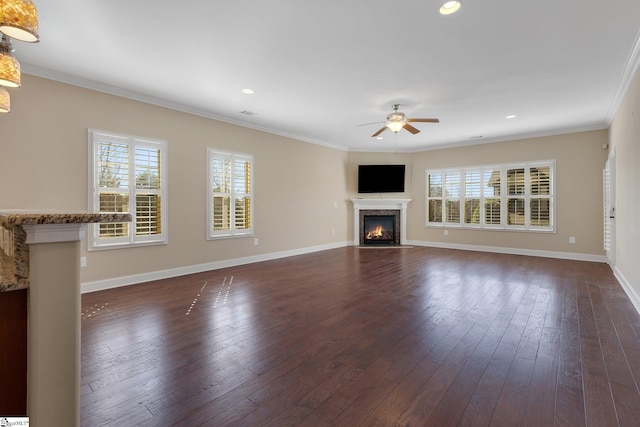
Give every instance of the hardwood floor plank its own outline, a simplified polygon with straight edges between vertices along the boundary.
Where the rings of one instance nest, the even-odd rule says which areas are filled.
[[[400,250],[363,250],[346,247],[305,255],[217,270],[87,294],[82,297],[82,345],[81,422],[82,426],[119,425],[143,426],[224,425],[356,425],[377,426],[426,425],[493,426],[534,425],[581,426],[628,425],[638,419],[640,364],[640,317],[606,264],[420,247]]]
[[[607,375],[610,382],[614,382],[623,385],[627,385],[632,387],[636,387],[636,383],[632,372],[627,362],[627,358],[622,346],[616,337],[605,336],[601,338],[600,343]]]
[[[416,397],[420,391],[437,370],[440,365],[434,361],[427,355],[397,384],[374,411],[370,411],[360,422],[364,425],[393,425],[403,412],[407,410],[409,405]],[[389,378],[385,374],[385,380]]]
[[[602,357],[602,352],[599,342],[597,338],[583,337],[581,340],[583,359],[583,371],[585,408],[587,425],[617,425],[617,419],[613,400],[610,387]]]
[[[640,422],[640,396],[637,387],[611,382],[611,388],[612,394],[615,404],[618,421],[620,426],[637,426]]]
[[[640,350],[633,348],[624,347],[623,349],[626,357],[627,362],[631,371],[633,379],[636,385],[636,387],[640,389]]]
[[[583,387],[582,380],[582,359],[579,332],[579,326],[578,321],[571,318],[563,318],[561,322],[561,344],[559,354],[557,384],[582,391]]]
[[[527,398],[522,426],[529,426],[533,427],[544,426],[550,426],[554,424],[555,415],[556,395],[557,358],[552,355],[546,354],[540,354],[537,358],[533,371],[531,384]]]
[[[509,369],[516,354],[517,346],[506,341],[502,341],[494,353],[489,363],[471,397],[457,425],[462,426],[485,426],[489,425],[492,418],[506,380]]]
[[[314,413],[326,422],[333,423],[337,417],[359,398],[360,394],[373,387],[378,378],[383,377],[385,372],[389,369],[390,365],[389,361],[384,358],[379,358],[365,370],[356,370],[353,376],[348,378],[346,382],[334,393],[329,396],[328,398],[315,408]],[[386,380],[388,384],[392,384],[390,381]]]
[[[459,341],[455,335],[451,339],[456,340],[457,344],[455,348],[451,351],[449,357],[442,363],[413,400],[407,410],[403,412],[396,422],[403,425],[420,425],[429,419],[451,385],[462,370],[473,351],[482,338],[484,331],[481,327],[471,327],[465,335]]]
[[[527,357],[523,357],[516,354],[512,362],[494,412],[489,425],[494,426],[511,426],[521,424],[523,418],[529,386],[535,364],[535,360]]]
[[[582,389],[578,389],[562,384],[558,384],[556,396],[554,424],[558,427],[575,427],[586,426],[585,415],[583,392]]]

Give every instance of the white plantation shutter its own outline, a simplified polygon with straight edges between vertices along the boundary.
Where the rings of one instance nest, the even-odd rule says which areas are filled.
[[[155,147],[135,146],[135,153],[136,205],[136,236],[162,234],[161,209],[161,156],[160,149]]]
[[[89,249],[115,248],[130,245],[167,243],[167,236],[163,212],[166,211],[166,141],[143,140],[139,138],[91,130],[89,134],[90,152],[90,205],[93,211],[104,212],[130,212],[133,219],[132,223],[98,224],[92,227],[89,242]]]
[[[529,176],[530,182],[529,195],[530,211],[529,219],[531,227],[550,227],[552,219],[551,214],[552,192],[552,171],[550,166],[529,167]]]
[[[460,171],[447,171],[445,174],[445,222],[449,223],[460,224],[460,206],[461,184],[461,175]]]
[[[98,212],[129,212],[129,148],[128,143],[105,140],[97,140],[98,155],[97,159],[98,181]],[[129,223],[108,223],[98,225],[100,239],[106,239],[124,242],[128,240],[129,232]]]
[[[501,205],[502,183],[501,170],[496,168],[485,168],[483,171],[483,203],[484,213],[483,220],[485,225],[500,225],[502,222]]]
[[[525,172],[525,168],[518,168],[516,169],[507,169],[506,181],[507,183],[507,225],[525,225]]]
[[[554,161],[510,165],[510,164],[454,169],[426,171],[427,185],[427,216],[426,225],[459,227],[547,231],[553,231],[553,183]]]
[[[464,224],[480,224],[480,200],[482,192],[481,175],[480,170],[469,170],[465,172],[464,186],[465,190],[464,207]]]
[[[234,219],[235,217],[235,226],[237,230],[246,230],[251,228],[251,162],[245,159],[237,158],[234,163],[234,184],[235,206]]]
[[[249,235],[253,234],[253,220],[252,216],[253,208],[252,156],[238,153],[224,152],[208,149],[208,177],[207,192],[208,196],[207,207],[207,238],[212,239],[216,238]]]
[[[443,198],[442,200],[443,192],[443,174],[440,172],[427,172],[427,224],[432,223],[442,223],[443,219]]]
[[[210,179],[212,202],[211,210],[213,209],[211,224],[214,231],[225,231],[231,229],[231,159],[217,156],[210,158],[209,167]]]

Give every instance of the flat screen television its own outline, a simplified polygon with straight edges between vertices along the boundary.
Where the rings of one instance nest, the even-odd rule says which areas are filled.
[[[393,193],[404,192],[405,182],[405,165],[359,165],[358,170],[358,193]]]

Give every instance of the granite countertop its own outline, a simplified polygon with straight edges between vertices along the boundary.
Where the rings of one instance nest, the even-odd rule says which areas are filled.
[[[0,209],[0,225],[5,226],[44,224],[84,223],[130,222],[132,219],[131,215],[127,213],[99,213],[77,212],[60,212],[41,210],[4,210]]]
[[[29,246],[26,242],[26,233],[23,228],[24,225],[107,223],[129,222],[133,219],[129,213],[100,213],[78,212],[63,212],[48,210],[20,210],[0,209],[0,292],[28,288],[29,284]]]

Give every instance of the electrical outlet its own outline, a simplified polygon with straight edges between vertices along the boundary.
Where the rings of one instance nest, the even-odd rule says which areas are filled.
[[[84,256],[80,258],[80,267],[83,268],[87,266],[86,256],[85,258]]]
[[[259,241],[256,237],[254,240],[254,245],[257,246],[259,245]]]
[[[444,235],[447,236],[448,236],[448,230],[444,230]]]
[[[576,242],[576,240],[574,236],[570,236],[569,239],[569,243],[571,244],[575,244]]]

